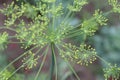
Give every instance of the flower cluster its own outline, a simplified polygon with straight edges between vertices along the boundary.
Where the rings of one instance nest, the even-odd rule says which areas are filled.
[[[91,48],[91,47],[84,44],[81,44],[80,47],[78,47],[69,43],[69,44],[60,45],[62,46],[60,47],[64,49],[59,49],[60,53],[61,56],[66,60],[68,60],[76,63],[82,65],[86,65],[87,67],[89,63],[91,63],[96,60],[96,54],[95,49]]]
[[[101,12],[98,8],[98,11],[97,9],[93,15],[95,18],[96,22],[97,22],[102,26],[103,25],[107,25],[107,23],[105,23],[109,20],[107,19],[103,16],[102,10]]]
[[[83,6],[87,4],[88,3],[87,0],[74,0],[74,1],[73,5],[70,5],[68,6],[69,10],[76,12],[81,10]]]
[[[82,32],[82,34],[90,36],[94,34],[96,31],[97,29],[98,31],[98,26],[97,28],[98,25],[95,21],[90,19],[91,20],[85,20],[82,24],[82,25],[80,29]]]
[[[10,5],[6,5],[8,6],[4,9],[0,10],[0,12],[7,16],[8,17],[7,21],[6,19],[4,25],[7,27],[9,27],[13,25],[15,23],[16,19],[17,19],[22,16],[22,15],[24,11],[21,11],[21,10],[17,4],[16,6],[14,2],[13,1]]]
[[[110,6],[111,5],[113,8],[113,12],[120,13],[120,3],[119,5],[118,0],[108,0]]]
[[[4,50],[5,47],[7,43],[8,38],[8,34],[5,32],[1,34],[0,35],[0,50]]]
[[[35,66],[37,65],[37,61],[39,58],[39,56],[35,58],[35,54],[30,51],[29,51],[27,56],[23,58],[22,63],[23,61],[23,66],[27,68],[24,69],[31,69]]]
[[[116,65],[112,66],[110,64],[110,67],[105,69],[104,68],[104,72],[105,80],[108,80],[111,76],[112,78],[112,80],[118,80],[120,75],[120,68],[116,66],[118,65],[114,64]]]
[[[50,11],[52,15],[52,17],[57,17],[62,15],[63,14],[63,10],[62,12],[63,8],[62,3],[60,3],[60,4],[53,9],[54,10],[51,9]]]
[[[94,11],[96,12],[93,14],[93,17],[87,20],[83,21],[80,31],[81,29],[82,33],[90,36],[94,34],[98,29],[99,24],[100,26],[107,25],[107,23],[108,19],[103,15],[102,11],[100,11],[99,9]]]

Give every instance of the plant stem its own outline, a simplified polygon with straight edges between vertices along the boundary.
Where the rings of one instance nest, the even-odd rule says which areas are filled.
[[[51,55],[52,60],[50,68],[50,80],[52,80],[53,75],[54,71],[55,62],[54,55],[54,43],[51,43],[51,47],[52,57]]]
[[[55,72],[56,70],[55,74],[56,72],[55,76],[55,80],[57,80],[58,75],[56,74],[58,74],[57,71],[57,61],[55,52],[54,51],[54,55],[55,63]]]
[[[9,30],[16,32],[16,30],[12,28],[3,26],[4,27],[0,27],[0,29],[4,29]]]
[[[70,62],[66,61],[69,67],[74,74],[77,79],[77,80],[81,80],[80,79],[78,75],[73,68],[69,63]]]
[[[40,73],[45,62],[45,60],[47,56],[48,49],[49,45],[47,48],[43,53],[44,56],[40,66],[38,71],[34,79],[35,80],[37,80]]]

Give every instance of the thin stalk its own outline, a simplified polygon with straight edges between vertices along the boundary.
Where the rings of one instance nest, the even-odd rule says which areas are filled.
[[[52,25],[52,30],[54,30],[55,24],[55,16],[53,16]],[[55,2],[54,2],[52,7],[54,11],[55,7]]]
[[[99,56],[97,54],[96,57],[98,57],[98,58],[109,66],[110,63],[105,60]]]
[[[81,29],[79,29],[72,31],[72,29],[70,33],[69,31],[69,34],[73,34],[81,31]],[[74,28],[73,27],[73,29],[74,29]]]
[[[81,35],[83,33],[77,32],[75,33],[74,33],[70,35],[70,34],[64,38],[70,38]]]
[[[56,69],[55,72],[56,70],[55,74],[56,72],[55,76],[56,74],[55,80],[57,80],[57,76],[58,78],[57,73],[57,61],[56,56],[54,51],[54,55],[55,63],[55,68]]]
[[[66,61],[70,69],[74,74],[77,79],[78,80],[80,80],[79,76],[77,74],[73,68],[68,62],[69,61]]]
[[[8,36],[9,39],[16,38],[18,37],[16,36]]]
[[[69,11],[68,13],[63,20],[63,22],[65,22],[67,18],[71,15],[72,11]]]
[[[112,10],[109,11],[105,13],[103,13],[104,16],[108,16],[107,15],[112,13],[114,11]]]
[[[9,41],[8,43],[16,43],[16,44],[25,43],[25,42],[11,42]],[[26,42],[27,43],[27,42]]]
[[[41,70],[43,66],[47,55],[48,48],[47,46],[47,50],[46,48],[45,54],[43,58],[42,62],[36,75],[34,79],[35,80],[37,80]],[[43,52],[43,54],[44,54],[44,53]]]
[[[54,43],[51,43],[51,50],[52,54],[51,58],[52,60],[50,68],[50,80],[52,80],[52,79],[54,72],[55,61],[54,54],[55,54],[54,51]]]
[[[16,32],[16,30],[12,28],[8,27],[0,27],[0,29],[5,29],[10,30]]]
[[[8,78],[8,79],[12,77],[15,73],[23,67],[23,65],[22,65],[14,71]]]

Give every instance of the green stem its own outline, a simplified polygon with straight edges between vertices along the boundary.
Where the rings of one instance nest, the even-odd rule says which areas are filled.
[[[70,38],[81,35],[83,33],[78,32],[71,34],[71,33],[64,38],[67,38],[65,39]]]
[[[101,57],[97,55],[95,56],[97,57],[102,61],[108,66],[110,65],[110,63],[106,61],[106,60]]]
[[[56,74],[54,75],[56,75],[55,80],[57,80],[57,76],[58,78],[57,73],[57,61],[55,52],[54,51],[54,55],[55,63],[55,67],[56,71],[55,69],[56,73],[55,71]]]
[[[8,43],[18,44],[25,43],[25,42],[11,42],[9,41]],[[28,42],[26,42],[26,43],[27,43]]]
[[[23,65],[22,65],[12,73],[11,74],[8,78],[8,79],[12,77],[16,72],[22,68],[23,68]]]
[[[12,28],[3,26],[4,27],[0,27],[0,29],[5,29],[10,30],[16,32],[16,30]]]
[[[35,80],[37,80],[40,73],[45,62],[45,60],[47,56],[48,49],[49,45],[43,54],[45,55],[44,56],[42,62],[36,75],[34,79]],[[44,53],[45,53],[46,54],[44,54]]]
[[[52,30],[54,30],[55,24],[55,16],[53,16],[52,26]],[[55,2],[54,2],[52,7],[53,9],[54,11],[55,9]]]
[[[72,12],[70,10],[63,20],[63,22],[66,22],[66,19],[70,16]]]
[[[8,39],[17,38],[17,36],[8,36]]]
[[[52,80],[52,75],[53,77],[55,63],[54,54],[54,43],[51,43],[51,47],[52,57],[51,55],[52,60],[50,68],[50,80]]]
[[[73,68],[69,63],[70,62],[66,61],[70,69],[74,74],[77,79],[77,80],[81,80],[80,79],[78,75]]]

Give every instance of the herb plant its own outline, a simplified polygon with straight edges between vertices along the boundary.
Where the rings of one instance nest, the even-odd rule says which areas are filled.
[[[54,50],[57,50],[60,57],[64,59],[67,63],[72,62],[80,65],[87,66],[98,58],[105,62],[108,66],[104,71],[105,80],[107,80],[111,76],[113,80],[117,80],[119,78],[120,72],[120,68],[115,65],[115,66],[104,60],[99,56],[97,54],[94,48],[93,48],[85,43],[87,37],[94,35],[94,33],[98,30],[98,26],[102,26],[107,25],[108,20],[106,16],[110,14],[111,13],[120,13],[120,5],[118,1],[116,0],[108,0],[108,4],[113,8],[109,11],[105,12],[103,12],[99,9],[95,10],[94,14],[92,15],[90,19],[86,19],[79,23],[75,25],[72,25],[69,20],[69,18],[74,16],[77,12],[81,11],[81,10],[83,6],[88,4],[88,0],[74,0],[65,7],[61,1],[59,0],[41,0],[36,3],[36,5],[32,5],[28,3],[21,3],[20,5],[16,5],[15,2],[13,2],[2,9],[0,9],[0,12],[6,16],[7,18],[4,23],[4,26],[0,27],[0,29],[10,30],[16,33],[14,34],[16,35],[11,35],[7,33],[7,31],[2,32],[0,35],[0,50],[4,50],[7,46],[7,44],[12,43],[17,43],[21,44],[21,48],[23,48],[27,50],[27,51],[22,54],[7,65],[4,69],[0,71],[0,80],[8,80],[19,70],[23,68],[28,69],[32,69],[32,68],[37,66],[38,60],[39,58],[43,57],[43,59],[41,63],[40,64],[39,69],[34,79],[34,80],[38,80],[38,77],[44,64],[49,48],[51,49],[51,56],[52,62],[50,74],[50,80],[53,80],[52,77],[54,73],[54,68],[55,70],[56,75],[54,80],[58,80],[57,63],[57,52]],[[17,69],[13,72],[9,72],[8,67],[21,58],[23,58],[22,61],[23,64]],[[76,36],[83,36],[83,40],[79,47],[71,43],[69,43],[69,39]],[[79,76],[76,73],[70,65],[70,68],[73,72],[78,80],[80,80]],[[18,39],[18,42],[12,41],[12,37]],[[30,19],[27,23],[24,18]],[[43,52],[39,54],[39,52],[44,49],[45,49]],[[37,48],[38,49],[36,52],[32,52]]]

